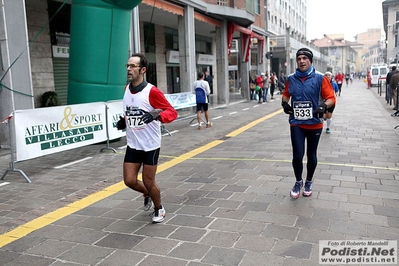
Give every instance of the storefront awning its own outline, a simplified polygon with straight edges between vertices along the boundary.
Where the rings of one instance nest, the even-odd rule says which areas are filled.
[[[252,38],[254,38],[258,39],[258,44],[259,50],[261,54],[260,59],[260,63],[263,63],[263,57],[264,47],[265,37],[254,32],[250,29],[243,27],[233,23],[229,23],[228,26],[228,55],[230,55],[230,51],[231,49],[234,31],[237,31],[243,34],[242,47],[242,58],[243,56],[245,62],[248,62],[249,60],[250,51],[251,47],[251,42]]]
[[[148,6],[152,6],[174,14],[182,16],[184,15],[184,11],[183,7],[170,3],[164,1],[158,0],[142,0],[142,3],[148,5]]]

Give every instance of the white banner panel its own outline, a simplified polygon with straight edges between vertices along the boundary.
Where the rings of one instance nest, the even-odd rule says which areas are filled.
[[[126,130],[117,130],[116,125],[119,120],[120,116],[124,117],[123,108],[123,103],[122,99],[117,101],[110,101],[105,104],[107,105],[108,129],[109,139],[111,140],[123,137],[126,135]]]
[[[16,143],[16,160],[20,161],[88,145],[107,140],[105,122],[106,124],[106,107],[104,102],[98,102],[96,103],[79,104],[73,105],[21,110],[15,110],[14,116]]]
[[[183,93],[179,93],[169,94],[165,94],[166,99],[169,101],[169,102],[176,110],[179,109],[196,106],[196,95],[190,92],[187,92]]]

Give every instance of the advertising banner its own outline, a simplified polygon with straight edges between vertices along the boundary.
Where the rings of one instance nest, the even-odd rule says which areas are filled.
[[[119,120],[121,116],[124,117],[123,108],[123,103],[122,99],[117,101],[110,101],[106,103],[107,107],[108,127],[108,136],[110,140],[111,140],[123,137],[126,135],[126,130],[117,130],[116,125]]]
[[[15,110],[14,115],[16,146],[16,160],[20,161],[88,145],[104,141],[107,139],[106,129],[105,125],[106,121],[106,107],[104,102],[98,102],[96,103],[79,104],[73,105],[21,110]]]
[[[167,99],[172,106],[176,109],[180,109],[190,107],[196,106],[196,95],[190,92],[186,92],[184,93],[179,93],[169,94],[165,94],[166,99]]]

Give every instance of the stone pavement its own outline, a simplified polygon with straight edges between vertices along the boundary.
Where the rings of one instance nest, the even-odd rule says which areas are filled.
[[[318,265],[319,240],[399,240],[399,129],[393,130],[399,122],[399,117],[391,117],[392,109],[377,92],[377,88],[367,89],[362,81],[355,80],[352,85],[343,87],[333,117],[332,133],[328,135],[323,132],[318,151],[319,164],[315,174],[313,195],[309,198],[290,199],[289,194],[294,182],[288,121],[280,106],[280,94],[274,101],[259,105],[253,101],[242,101],[224,106],[214,106],[210,111],[215,127],[198,131],[192,117],[176,121],[165,126],[173,134],[164,136],[157,179],[162,192],[162,198],[167,214],[163,224],[151,224],[150,212],[142,211],[142,196],[121,184],[125,139],[109,144],[118,152],[100,151],[106,144],[93,145],[17,163],[16,168],[23,170],[33,183],[27,183],[20,173],[8,173],[0,185],[0,265],[160,265],[164,266],[237,265]],[[7,154],[0,157],[0,170],[6,170],[10,160]]]

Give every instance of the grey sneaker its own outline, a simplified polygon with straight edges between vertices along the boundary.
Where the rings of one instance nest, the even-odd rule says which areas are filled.
[[[312,181],[306,181],[304,187],[303,196],[306,197],[310,197],[312,194]]]
[[[151,198],[147,195],[148,196],[144,195],[142,196],[144,196],[144,200],[143,209],[144,211],[148,211],[152,206],[153,205],[152,202]]]

